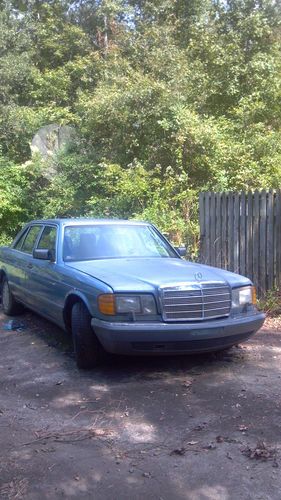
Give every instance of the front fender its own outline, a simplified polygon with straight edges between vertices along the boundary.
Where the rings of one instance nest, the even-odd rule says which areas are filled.
[[[92,303],[87,295],[80,291],[76,289],[71,289],[65,298],[65,301],[63,311],[63,321],[65,330],[71,333],[71,311],[74,304],[78,301],[82,301],[85,305],[92,317],[94,314],[94,299]]]
[[[94,299],[94,295],[93,297],[93,301],[90,301],[89,297],[84,293],[80,290],[76,289],[71,289],[73,290],[70,290],[65,298],[65,304],[64,308],[66,308],[69,302],[73,303],[78,299],[79,299],[84,302],[90,313],[93,317],[95,314]]]

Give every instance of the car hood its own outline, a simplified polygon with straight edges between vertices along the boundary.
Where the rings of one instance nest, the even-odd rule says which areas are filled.
[[[133,291],[150,292],[161,286],[168,285],[175,285],[190,282],[200,283],[206,281],[216,282],[217,281],[223,281],[233,286],[246,285],[252,283],[248,279],[239,275],[220,269],[204,265],[188,262],[181,259],[173,258],[124,258],[120,259],[105,259],[99,260],[67,263],[67,265],[77,270],[102,281],[110,286],[114,292]]]

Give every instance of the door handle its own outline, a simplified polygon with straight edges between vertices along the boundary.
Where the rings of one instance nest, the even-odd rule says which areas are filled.
[[[27,268],[32,269],[33,267],[33,266],[30,262],[28,265],[27,263]]]

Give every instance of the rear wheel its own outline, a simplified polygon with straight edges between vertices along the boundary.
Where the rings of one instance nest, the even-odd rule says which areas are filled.
[[[72,308],[72,315],[71,320],[74,349],[76,357],[76,361],[78,368],[85,369],[90,369],[100,364],[104,357],[104,351],[97,338],[91,326],[91,316],[85,305],[81,302],[76,302]]]
[[[23,312],[23,306],[19,303],[17,302],[12,293],[10,289],[10,287],[7,279],[6,276],[3,280],[2,285],[2,305],[4,313],[8,315],[15,315],[19,314]]]

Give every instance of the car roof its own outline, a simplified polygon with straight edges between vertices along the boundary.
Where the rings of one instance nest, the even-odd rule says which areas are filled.
[[[29,224],[58,224],[63,226],[74,225],[81,225],[98,224],[109,225],[114,224],[119,225],[117,224],[128,225],[150,225],[149,222],[134,220],[110,219],[86,218],[55,218],[51,219],[47,219],[35,220],[29,222]]]

